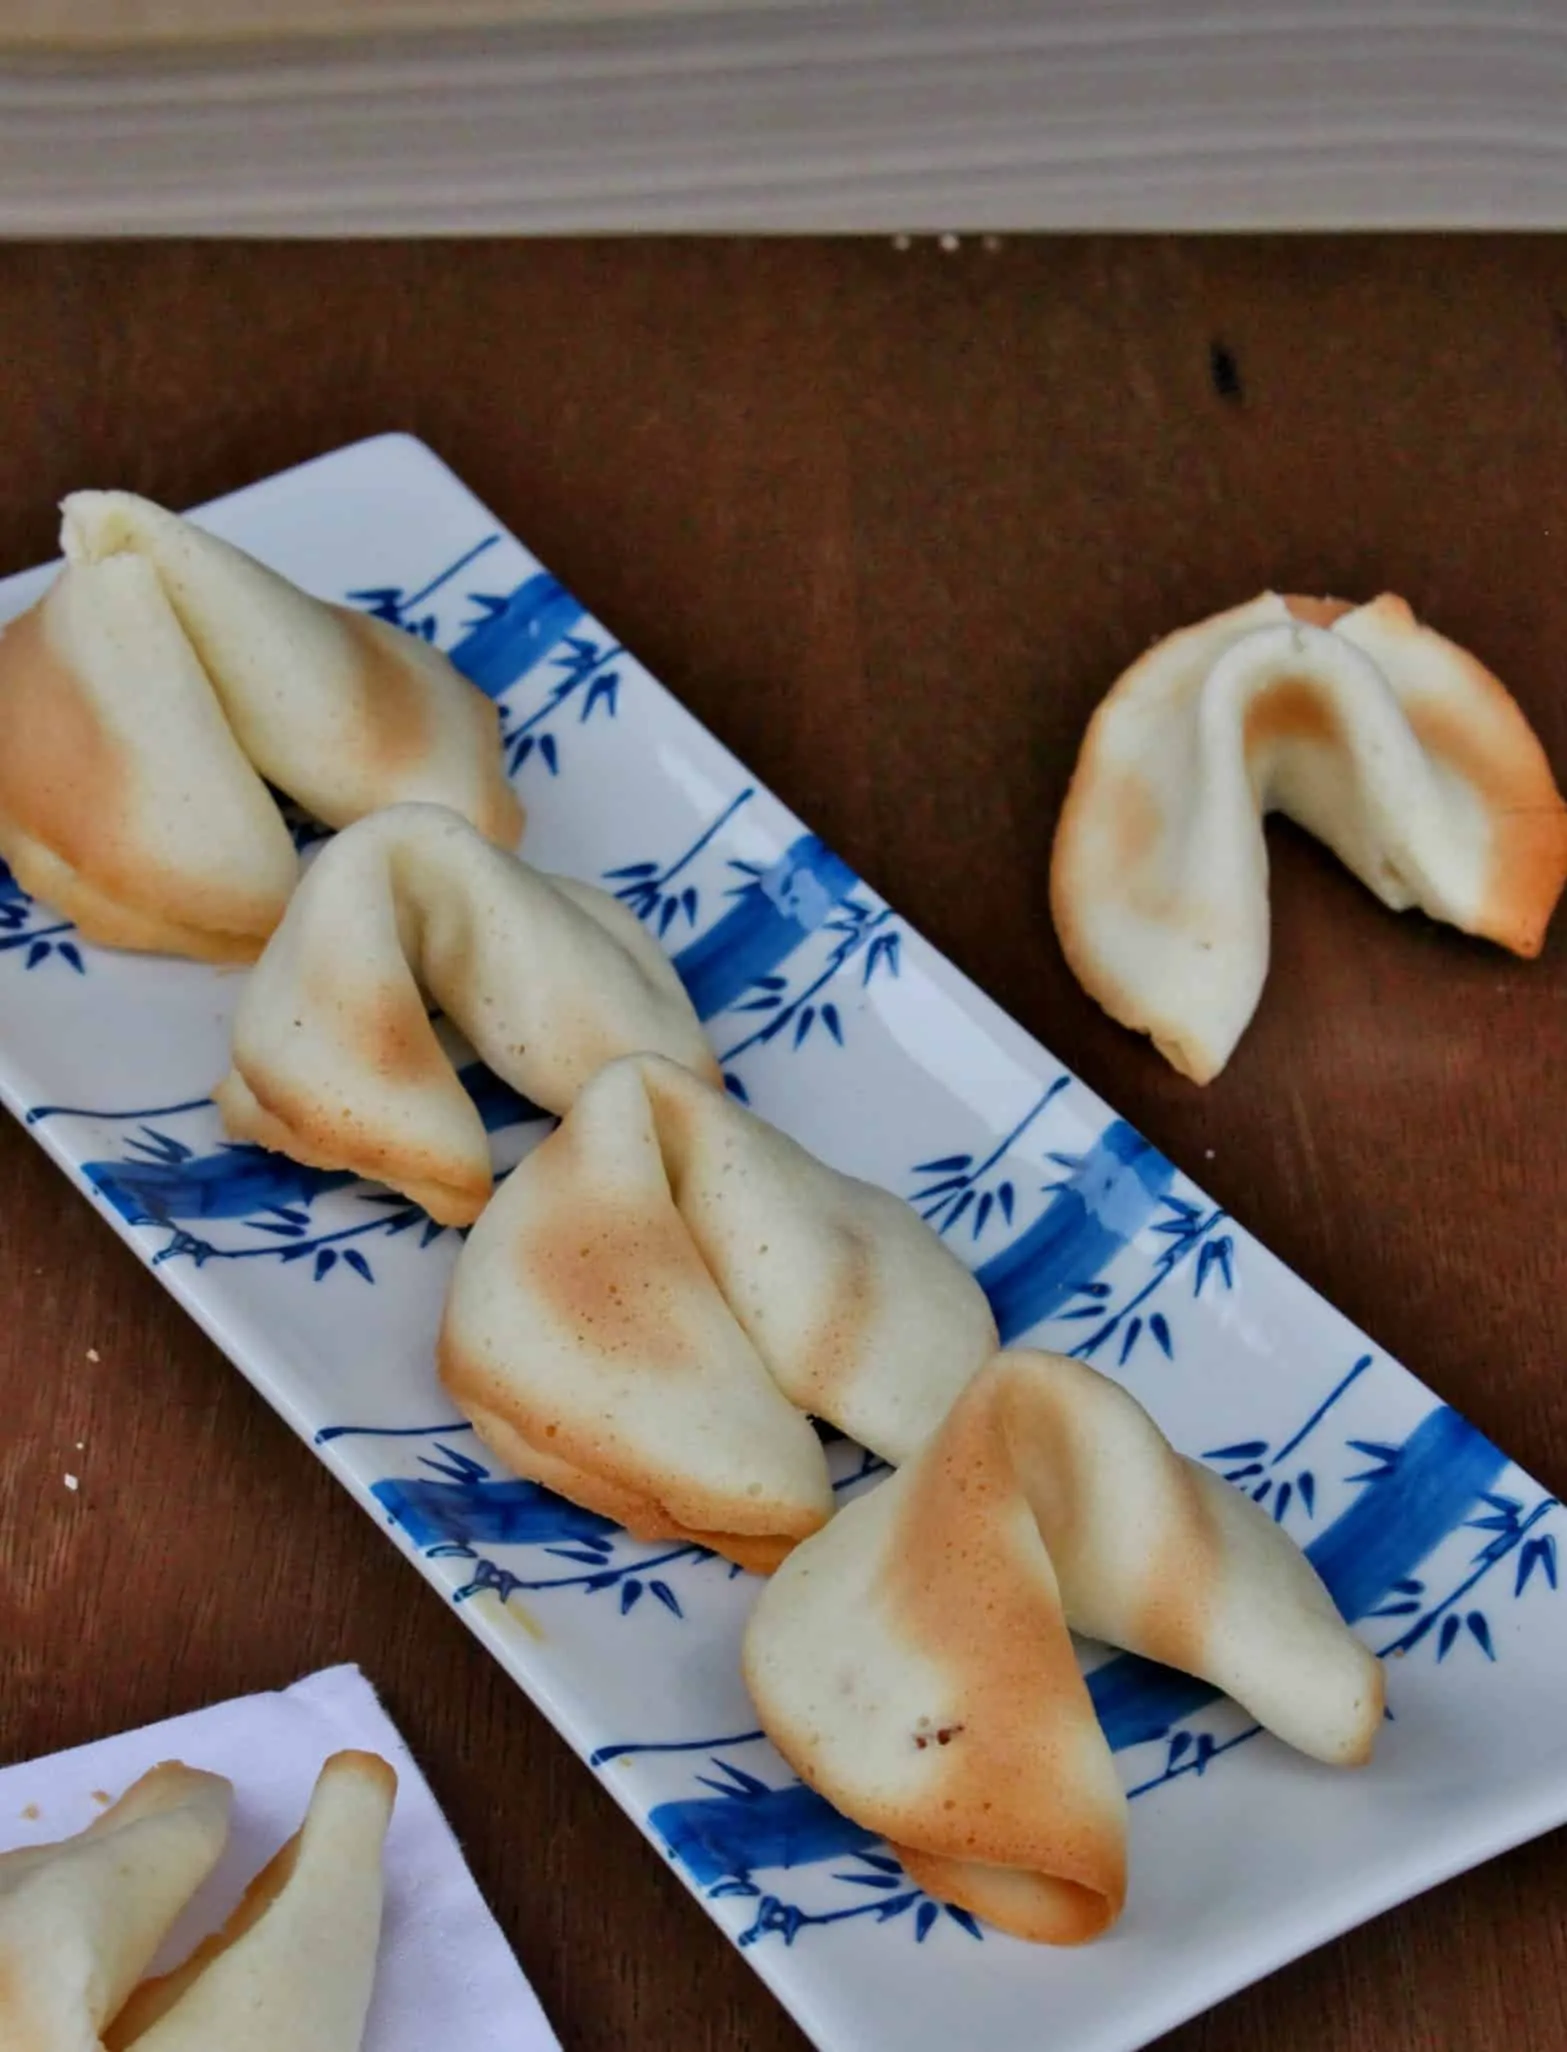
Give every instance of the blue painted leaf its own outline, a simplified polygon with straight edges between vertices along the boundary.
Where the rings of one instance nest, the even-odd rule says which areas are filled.
[[[579,720],[585,722],[599,703],[605,703],[611,717],[615,717],[618,710],[618,691],[620,679],[618,672],[611,670],[602,673],[591,682]]]
[[[906,1911],[918,1897],[912,1892],[890,1897],[877,1908],[875,1921],[882,1923],[890,1920]]]
[[[634,1577],[629,1577],[621,1584],[620,1609],[622,1615],[628,1613],[640,1599],[643,1593],[643,1583]]]
[[[1407,1598],[1383,1605],[1367,1614],[1373,1617],[1389,1617],[1417,1614],[1421,1606],[1418,1599]]]
[[[1558,1576],[1555,1540],[1553,1535],[1543,1535],[1529,1540],[1521,1550],[1515,1585],[1515,1596],[1521,1594],[1528,1583],[1536,1566],[1541,1566],[1550,1587],[1554,1590],[1558,1588]]]
[[[1010,1225],[1013,1220],[1015,1200],[1014,1185],[1009,1181],[1004,1181],[996,1192],[1006,1223]]]
[[[821,1007],[821,1016],[824,1024],[834,1040],[838,1045],[843,1046],[843,1032],[839,1013],[835,1004],[828,1002]]]
[[[876,1891],[886,1891],[898,1888],[901,1884],[901,1876],[876,1873],[860,1873],[838,1872],[831,1877],[836,1880]]]
[[[1465,1521],[1466,1528],[1503,1533],[1511,1533],[1515,1528],[1516,1520],[1506,1515],[1498,1514],[1484,1518]]]
[[[947,1221],[948,1226],[955,1225],[974,1201],[975,1193],[972,1188],[964,1190],[956,1199]]]
[[[539,751],[552,776],[558,774],[558,755],[557,746],[553,736],[547,733],[539,736]]]
[[[938,1196],[967,1187],[967,1176],[957,1174],[937,1182],[916,1193],[912,1201],[916,1203],[924,1203]]]
[[[1192,1737],[1191,1732],[1182,1730],[1173,1735],[1169,1742],[1168,1757],[1168,1764],[1175,1765],[1191,1747]]]
[[[1047,1154],[1046,1158],[1058,1166],[1072,1170],[1076,1169],[1082,1165],[1085,1156],[1078,1154],[1071,1154],[1052,1151]]]
[[[1293,1495],[1293,1485],[1286,1479],[1280,1486],[1274,1504],[1274,1513],[1275,1522],[1281,1522],[1286,1514]]]
[[[1194,1761],[1195,1770],[1199,1776],[1204,1774],[1208,1763],[1216,1749],[1216,1741],[1208,1732],[1197,1734]]]
[[[916,1915],[915,1932],[917,1942],[923,1943],[939,1916],[939,1906],[934,1902],[927,1900],[922,1902]]]
[[[1308,1515],[1313,1518],[1315,1514],[1315,1504],[1316,1486],[1314,1474],[1309,1470],[1300,1472],[1297,1479],[1297,1484]]]
[[[806,1038],[816,1017],[816,1009],[814,1005],[807,1005],[801,1010],[796,1019],[793,1037],[793,1047],[798,1050]]]
[[[729,1761],[720,1761],[715,1759],[712,1764],[734,1784],[725,1792],[741,1795],[747,1799],[755,1799],[773,1793],[766,1782]],[[719,1786],[708,1781],[708,1786]]]
[[[437,1221],[432,1219],[427,1220],[420,1238],[420,1246],[425,1247],[433,1243],[445,1230],[444,1226]]]
[[[251,1229],[270,1233],[278,1237],[298,1239],[305,1229],[304,1225],[290,1221],[283,1221],[262,1217],[254,1217],[247,1222]]]
[[[1522,1511],[1522,1505],[1519,1500],[1497,1493],[1485,1492],[1480,1499],[1498,1510],[1516,1516]]]
[[[27,951],[25,962],[26,969],[31,970],[47,958],[51,952],[51,945],[48,940],[40,939],[34,941]]]
[[[374,1277],[370,1264],[364,1255],[357,1249],[351,1248],[344,1251],[343,1257],[346,1264],[366,1281],[373,1283]]]
[[[653,861],[640,861],[605,870],[603,874],[606,879],[627,879],[651,877],[657,873],[659,865]]]
[[[1070,1286],[1073,1293],[1090,1297],[1103,1302],[1111,1293],[1111,1285],[1100,1281],[1078,1281]]]
[[[319,1281],[332,1269],[338,1257],[335,1249],[328,1247],[317,1250],[314,1268],[314,1280]]]
[[[979,1239],[989,1218],[995,1202],[993,1194],[985,1192],[980,1199],[972,1223],[972,1236],[975,1241]]]
[[[695,926],[699,904],[699,895],[695,887],[689,885],[681,892],[681,906],[687,918],[688,924]]]
[[[1471,1635],[1487,1657],[1493,1662],[1496,1658],[1487,1621],[1483,1613],[1477,1610],[1470,1610],[1465,1619],[1465,1623]]]
[[[1134,1316],[1123,1331],[1122,1343],[1119,1353],[1118,1365],[1125,1365],[1129,1358],[1143,1328],[1142,1316]]]
[[[787,986],[787,978],[780,974],[770,973],[754,977],[750,987],[779,991],[784,990]]]
[[[1168,1325],[1162,1314],[1155,1312],[1149,1319],[1149,1330],[1167,1358],[1173,1359],[1173,1345]]]
[[[744,1013],[762,1012],[775,1010],[782,1002],[780,996],[772,993],[764,993],[752,999],[733,1005],[729,1009]]]
[[[759,865],[736,858],[729,858],[727,866],[731,869],[752,878],[760,877],[763,872]]]
[[[679,911],[679,900],[670,897],[663,904],[658,919],[658,931],[661,938],[667,934]]]
[[[1260,1440],[1248,1440],[1205,1451],[1202,1457],[1206,1460],[1215,1461],[1238,1459],[1244,1460],[1253,1459],[1268,1452],[1268,1442]]]
[[[725,1072],[723,1079],[725,1089],[742,1104],[749,1104],[749,1097],[745,1087],[739,1077],[731,1073]]]
[[[597,1568],[603,1564],[603,1554],[574,1546],[550,1545],[545,1547],[544,1551],[551,1555],[579,1565]]]
[[[1457,1636],[1461,1625],[1461,1620],[1455,1612],[1443,1618],[1438,1645],[1438,1661],[1445,1659]]]
[[[981,1927],[970,1912],[956,1905],[948,1903],[943,1905],[946,1915],[954,1921],[974,1939],[982,1942],[983,1938]]]
[[[1398,1592],[1404,1594],[1418,1595],[1423,1593],[1425,1585],[1422,1580],[1415,1578],[1403,1578],[1391,1585]]]
[[[1252,1460],[1239,1468],[1225,1473],[1224,1479],[1234,1485],[1263,1473],[1263,1464]]]
[[[683,1611],[676,1595],[664,1581],[657,1579],[649,1581],[648,1587],[655,1598],[676,1617],[683,1617]]]
[[[74,943],[67,941],[58,943],[58,953],[79,974],[85,974],[85,969],[79,951]]]
[[[901,1875],[902,1871],[901,1863],[895,1858],[889,1855],[869,1852],[862,1852],[856,1856],[865,1864],[881,1872],[897,1875]]]
[[[1368,1457],[1387,1462],[1396,1461],[1400,1451],[1399,1447],[1385,1443],[1351,1439],[1346,1442],[1351,1449]]]
[[[1272,1480],[1265,1479],[1251,1492],[1252,1500],[1258,1503],[1265,1502],[1272,1488]]]
[[[536,744],[533,735],[524,735],[518,739],[513,748],[510,765],[513,774],[524,765],[531,755]]]

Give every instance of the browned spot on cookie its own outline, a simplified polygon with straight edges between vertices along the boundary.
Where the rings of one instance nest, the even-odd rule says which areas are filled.
[[[1104,797],[1111,850],[1118,869],[1129,870],[1140,867],[1157,849],[1161,830],[1161,816],[1156,799],[1142,778],[1129,772],[1111,779]]]
[[[108,737],[74,671],[56,653],[47,635],[41,603],[11,622],[0,636],[0,704],[5,720],[5,747],[0,756],[0,810],[74,867],[93,869],[103,881],[113,880],[128,804],[134,796],[134,773],[125,751]]]
[[[1425,750],[1475,790],[1492,816],[1493,843],[1486,899],[1475,930],[1527,958],[1537,955],[1567,875],[1567,809],[1558,793],[1542,750],[1520,711],[1500,683],[1474,663],[1473,667],[1490,687],[1489,718],[1467,718],[1451,706],[1422,700],[1405,706],[1412,728]]]
[[[1006,1376],[986,1370],[957,1401],[936,1443],[920,1457],[888,1547],[876,1594],[894,1628],[938,1662],[948,1683],[937,1728],[963,1728],[963,1743],[942,1748],[938,1779],[921,1789],[918,1829],[905,1834],[938,1855],[1041,1869],[1100,1890],[1114,1886],[1123,1859],[1120,1818],[1077,1800],[1079,1747],[1096,1743],[1094,1715],[1060,1607],[1052,1599],[1050,1564],[1020,1522],[1017,1479],[1009,1443]]]
[[[1329,597],[1313,597],[1286,593],[1284,603],[1291,616],[1306,624],[1328,629],[1340,618],[1356,609],[1352,603]]]
[[[1303,679],[1285,677],[1266,687],[1249,704],[1245,713],[1244,746],[1248,758],[1260,750],[1279,743],[1307,741],[1335,747],[1343,746],[1343,736],[1336,712],[1323,690]]]
[[[430,686],[416,666],[415,653],[400,646],[402,631],[345,606],[332,608],[357,649],[356,710],[357,745],[363,766],[390,780],[417,767],[428,755],[435,740],[435,717]]]
[[[675,1371],[689,1362],[691,1327],[680,1311],[694,1297],[713,1293],[715,1286],[671,1200],[635,1203],[606,1200],[574,1171],[575,1136],[568,1121],[543,1146],[556,1151],[566,1169],[557,1202],[516,1245],[522,1286],[537,1297],[546,1313],[585,1344],[607,1355],[633,1358],[639,1367]]]
[[[391,1082],[418,1083],[453,1073],[417,991],[411,983],[385,986],[353,1009],[349,1030],[350,1043],[373,1071]]]
[[[831,1416],[841,1407],[865,1358],[865,1343],[876,1305],[877,1285],[871,1242],[862,1228],[847,1218],[839,1221],[834,1236],[836,1260],[831,1291],[821,1317],[801,1351],[799,1373],[801,1407],[822,1416]]]

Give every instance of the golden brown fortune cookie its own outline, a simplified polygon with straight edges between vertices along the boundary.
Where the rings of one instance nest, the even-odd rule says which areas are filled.
[[[887,1837],[917,1885],[1027,1940],[1070,1945],[1099,1936],[1120,1914],[1126,1887],[1126,1801],[1073,1650],[1073,1629],[1199,1676],[1230,1694],[1271,1732],[1323,1762],[1352,1766],[1368,1759],[1383,1713],[1382,1669],[1345,1625],[1306,1557],[1258,1505],[1174,1449],[1131,1396],[1081,1362],[1018,1349],[999,1353],[964,1389],[938,1433],[916,1457],[793,1551],[761,1593],[745,1634],[742,1669],[765,1730],[800,1778],[853,1820]]]
[[[127,493],[79,492],[63,502],[63,567],[42,598],[0,634],[0,851],[25,889],[71,917],[91,942],[224,961],[251,961],[280,918],[298,874],[293,843],[268,782],[334,828],[402,799],[448,804],[501,846],[517,845],[523,812],[502,771],[496,707],[427,643],[384,622],[315,598],[208,531]]]
[[[975,1280],[909,1206],[886,1191],[837,1172],[718,1089],[666,1060],[642,1056],[611,1064],[585,1088],[558,1130],[514,1170],[468,1238],[454,1274],[438,1349],[443,1385],[480,1435],[512,1468],[650,1538],[692,1538],[762,1572],[827,1519],[833,1506],[824,1453],[806,1414],[828,1421],[888,1460],[903,1460],[926,1438],[997,1342],[993,1318]]]

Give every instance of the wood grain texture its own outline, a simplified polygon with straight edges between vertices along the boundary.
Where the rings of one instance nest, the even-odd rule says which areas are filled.
[[[1526,241],[1077,241],[895,250],[889,243],[0,247],[0,566],[44,559],[66,489],[116,484],[185,505],[365,433],[400,426],[424,435],[616,633],[907,916],[1307,1278],[1557,1491],[1566,1490],[1567,921],[1533,966],[1384,909],[1303,836],[1274,836],[1275,961],[1259,1017],[1221,1079],[1199,1092],[1098,1012],[1067,975],[1046,918],[1048,840],[1086,714],[1114,676],[1152,637],[1267,586],[1359,598],[1389,587],[1498,671],[1567,774],[1567,243]],[[804,2042],[662,1863],[459,1624],[14,1126],[0,1133],[0,1759],[22,1758],[347,1659],[365,1666],[415,1749],[571,2052],[783,2052]],[[1453,1883],[1283,1972],[1167,2041],[1181,2052],[1558,2052],[1567,2041],[1567,1838],[1558,1835]]]

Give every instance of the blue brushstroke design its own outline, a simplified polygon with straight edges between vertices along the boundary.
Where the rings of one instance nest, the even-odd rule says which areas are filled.
[[[552,576],[536,572],[505,597],[474,595],[474,602],[484,609],[484,617],[467,631],[448,652],[451,662],[489,697],[497,698],[529,673],[583,617],[583,607]]]
[[[201,1220],[239,1219],[308,1204],[319,1194],[354,1183],[357,1177],[346,1171],[329,1172],[296,1164],[282,1156],[248,1144],[226,1144],[215,1153],[200,1157],[169,1154],[162,1158],[88,1161],[81,1173],[127,1223],[134,1225],[164,1225]]]
[[[731,909],[675,956],[674,962],[700,1018],[707,1020],[724,1011],[759,979],[772,971],[827,920],[837,906],[853,892],[859,881],[854,872],[815,835],[805,834],[796,839],[778,861],[742,889]]]
[[[372,1494],[419,1547],[492,1544],[555,1544],[607,1538],[619,1530],[610,1519],[570,1503],[532,1481],[475,1479],[447,1482],[420,1477],[386,1479],[372,1484]]]
[[[27,896],[4,861],[0,859],[0,905],[18,902],[27,902]]]
[[[703,1887],[744,1878],[754,1870],[798,1867],[840,1858],[880,1845],[879,1836],[841,1815],[813,1791],[800,1784],[777,1788],[758,1783],[755,1792],[737,1789],[714,1796],[671,1801],[653,1807],[649,1820],[662,1841]]]
[[[1004,1344],[1020,1338],[1064,1305],[1079,1284],[1094,1277],[1150,1221],[1175,1175],[1173,1164],[1123,1120],[1112,1121],[1035,1223],[980,1266],[975,1275],[990,1301]]]
[[[1453,1409],[1441,1405],[1423,1420],[1384,1470],[1306,1550],[1350,1623],[1368,1614],[1463,1522],[1470,1509],[1506,1468],[1506,1457]],[[736,1785],[707,1783],[717,1794],[658,1805],[652,1813],[653,1826],[703,1886],[745,1882],[754,1871],[843,1857],[877,1842],[802,1784],[776,1789],[726,1768]],[[1112,1750],[1120,1751],[1161,1738],[1221,1695],[1213,1686],[1133,1655],[1115,1655],[1086,1678],[1089,1693]]]
[[[1354,1504],[1308,1546],[1306,1552],[1349,1622],[1358,1621],[1381,1603],[1395,1583],[1405,1577],[1463,1520],[1475,1499],[1491,1488],[1508,1464],[1505,1456],[1454,1409],[1444,1406],[1431,1413],[1397,1453],[1390,1470],[1364,1491]]]

